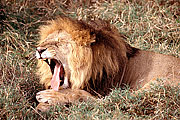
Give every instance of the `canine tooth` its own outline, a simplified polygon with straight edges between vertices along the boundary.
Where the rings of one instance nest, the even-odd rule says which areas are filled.
[[[51,64],[51,59],[48,59],[48,63]]]
[[[64,82],[62,86],[63,88],[67,88],[69,86],[68,79],[66,76],[64,79]]]
[[[36,51],[36,58],[40,59],[38,58],[40,58],[40,53],[39,55],[38,51]]]

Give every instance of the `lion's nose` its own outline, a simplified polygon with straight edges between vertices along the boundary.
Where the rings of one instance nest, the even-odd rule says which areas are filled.
[[[45,51],[46,51],[47,48],[37,47],[37,49],[35,50],[37,50],[39,54],[41,54]]]

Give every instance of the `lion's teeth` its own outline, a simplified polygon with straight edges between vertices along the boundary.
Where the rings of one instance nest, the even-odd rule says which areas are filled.
[[[40,59],[40,55],[38,51],[36,51],[36,58],[39,59]]]
[[[49,66],[51,63],[51,59],[48,59]]]

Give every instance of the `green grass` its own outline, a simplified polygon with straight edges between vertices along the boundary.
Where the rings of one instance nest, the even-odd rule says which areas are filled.
[[[39,83],[38,75],[37,77],[35,68],[37,60],[35,58],[35,50],[37,42],[39,38],[38,31],[39,26],[45,23],[45,21],[54,18],[58,15],[62,14],[80,19],[93,19],[96,17],[103,19],[108,20],[119,29],[120,32],[126,36],[127,42],[133,46],[146,50],[154,51],[160,53],[173,55],[177,57],[179,56],[180,29],[180,4],[178,1],[174,3],[172,2],[160,0],[147,1],[149,2],[134,0],[138,2],[120,2],[120,0],[108,2],[96,3],[92,4],[90,1],[84,2],[79,1],[66,3],[56,0],[53,2],[47,2],[40,0],[33,1],[19,0],[21,1],[2,0],[0,3],[0,119],[82,119],[180,119],[180,88],[165,86],[158,86],[154,85],[151,90],[140,93],[135,96],[131,94],[130,89],[122,90],[115,88],[110,95],[98,100],[94,102],[79,103],[78,105],[60,106],[52,107],[50,111],[44,113],[35,111],[35,108],[38,104],[35,98],[35,94],[39,91],[45,89]]]

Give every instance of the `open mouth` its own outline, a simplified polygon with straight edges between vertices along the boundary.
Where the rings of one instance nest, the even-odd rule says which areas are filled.
[[[53,59],[45,59],[44,61],[49,65],[53,76],[52,75],[51,84],[51,88],[56,91],[58,91],[59,90],[59,86],[63,85],[65,76],[65,71],[63,65],[60,61]]]

